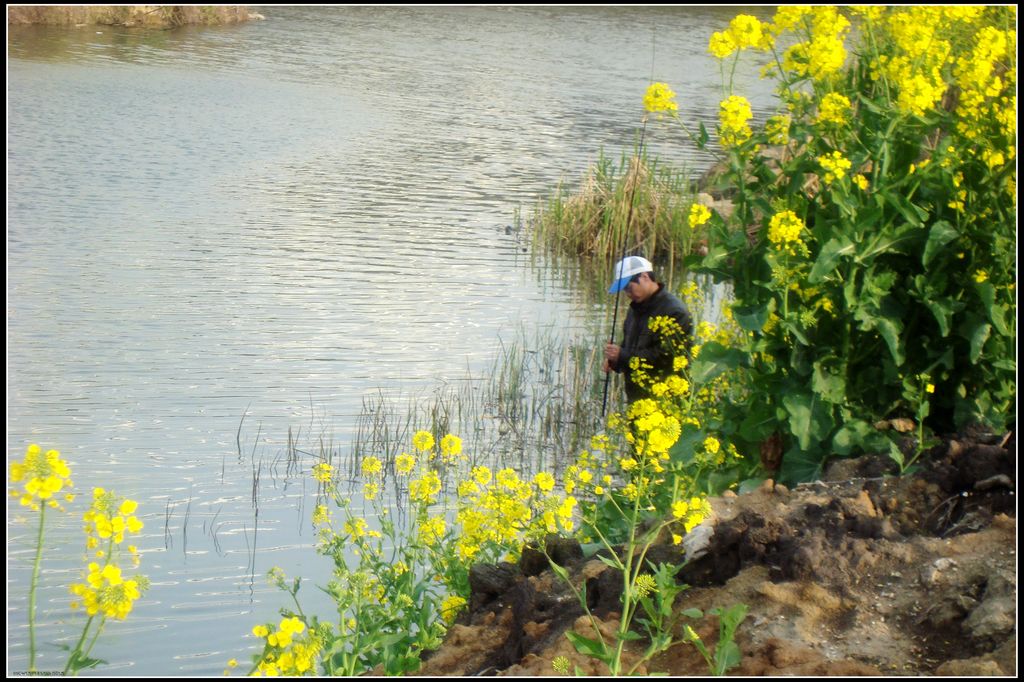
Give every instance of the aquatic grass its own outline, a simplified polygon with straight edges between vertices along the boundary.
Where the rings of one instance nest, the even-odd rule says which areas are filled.
[[[642,152],[640,156],[627,158],[624,153],[616,164],[601,152],[595,163],[588,168],[580,184],[573,191],[567,191],[564,183],[560,183],[552,196],[538,206],[530,222],[533,245],[546,253],[594,260],[606,266],[621,257],[622,251],[644,253],[653,261],[663,263],[672,271],[703,236],[703,229],[690,227],[689,212],[696,199],[690,172],[684,168],[671,168]],[[633,216],[626,232],[631,199],[634,203]]]

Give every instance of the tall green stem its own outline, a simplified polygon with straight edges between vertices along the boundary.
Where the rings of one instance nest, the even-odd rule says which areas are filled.
[[[40,570],[44,536],[44,525],[46,505],[45,500],[41,506],[39,518],[39,526],[37,536],[37,548],[30,585],[29,596],[29,611],[28,615],[29,625],[29,672],[36,672],[35,661],[36,656],[35,633],[36,591]]]
[[[67,675],[73,664],[77,662],[77,659],[81,657],[81,651],[82,645],[85,640],[95,616],[90,616],[83,628],[82,633],[65,666],[62,675]]]

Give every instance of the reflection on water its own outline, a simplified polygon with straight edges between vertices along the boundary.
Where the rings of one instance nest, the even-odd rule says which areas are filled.
[[[548,329],[584,334],[601,321],[610,300],[580,295],[580,277],[537,264],[511,224],[564,178],[574,181],[599,154],[631,149],[639,121],[640,98],[650,77],[673,84],[688,119],[713,122],[721,92],[717,64],[706,53],[706,38],[735,12],[715,8],[545,7],[267,7],[266,21],[226,27],[144,31],[107,27],[56,28],[8,27],[8,450],[19,459],[30,441],[62,450],[86,499],[91,485],[103,485],[138,500],[146,527],[139,545],[153,586],[126,623],[110,625],[94,654],[115,664],[101,670],[114,675],[219,674],[226,660],[251,651],[250,626],[274,617],[282,598],[260,578],[275,563],[322,585],[329,570],[311,549],[309,463],[321,448],[343,460],[365,395],[376,390],[413,396],[487,370],[501,350],[500,337]],[[48,533],[38,641],[73,645],[65,584],[77,576],[82,551],[79,521],[68,515]],[[31,566],[31,531],[20,508],[8,501],[9,669],[27,667],[26,587]],[[710,163],[669,126],[650,126],[651,151],[700,171]],[[753,78],[738,82],[762,112],[771,99],[766,86]],[[50,670],[63,662],[59,650],[45,646],[39,667]],[[310,610],[330,616],[329,604],[312,604]]]

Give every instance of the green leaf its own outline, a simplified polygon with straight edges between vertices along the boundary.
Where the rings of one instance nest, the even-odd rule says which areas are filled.
[[[812,389],[825,400],[832,403],[840,404],[844,402],[846,397],[846,382],[844,377],[832,368],[826,367],[824,361],[818,361],[813,364],[814,368],[812,380]]]
[[[602,641],[590,639],[570,630],[565,632],[566,636],[575,647],[577,652],[594,657],[600,660],[604,660],[608,655],[606,646]]]
[[[569,581],[569,576],[567,571],[564,567],[560,566],[553,561],[549,559],[549,564],[552,570],[559,578],[568,583]]]
[[[709,342],[702,345],[699,355],[695,360],[691,372],[691,378],[696,385],[703,385],[710,381],[724,372],[737,367],[747,359],[747,355],[738,349],[728,348],[717,342]]]
[[[791,432],[797,439],[801,449],[806,450],[810,448],[813,443],[819,443],[827,437],[833,427],[831,408],[813,393],[791,393],[783,397],[782,402],[789,416],[789,421]]]
[[[723,644],[719,644],[715,652],[715,672],[717,676],[722,676],[730,669],[738,665],[741,661],[741,653],[738,646],[735,642],[730,641]]]
[[[893,207],[910,223],[916,227],[921,227],[928,216],[928,212],[922,208],[914,204],[901,194],[890,190],[886,190],[881,193],[886,202]]]
[[[795,445],[783,455],[782,465],[777,479],[788,484],[811,480],[820,477],[823,461],[822,453],[817,449],[810,451],[806,451]]]
[[[891,232],[886,231],[876,234],[867,245],[861,245],[857,252],[855,259],[858,264],[866,263],[877,256],[890,253],[904,253],[907,246],[912,242],[920,239],[919,228],[921,224],[905,223]]]
[[[901,338],[902,324],[899,320],[883,315],[879,315],[876,320],[876,328],[888,346],[891,354],[897,365],[903,365],[905,358],[903,351]]]
[[[928,238],[922,256],[922,266],[927,267],[936,255],[939,254],[945,245],[953,241],[959,236],[959,232],[947,221],[939,221],[931,226]]]
[[[703,618],[703,612],[698,608],[688,608],[682,610],[681,613],[688,618],[697,619]]]
[[[850,240],[845,238],[833,238],[823,246],[808,277],[808,283],[816,284],[832,273],[841,258],[854,252],[857,248]]]
[[[889,441],[889,455],[891,459],[895,461],[902,471],[905,466],[905,458],[901,450],[895,442]]]
[[[770,436],[777,426],[774,409],[766,404],[760,402],[747,406],[739,430],[739,434],[743,439],[753,442],[761,441]]]
[[[990,334],[992,327],[984,319],[972,314],[964,321],[959,330],[960,334],[969,341],[970,347],[969,358],[972,363],[977,363],[981,355],[982,350]]]
[[[709,135],[703,122],[699,122],[698,137],[696,141],[697,145],[699,149],[704,149],[709,139]]]
[[[983,303],[989,319],[992,323],[998,333],[1005,336],[1011,333],[1006,324],[1005,315],[1006,307],[996,301],[996,290],[992,283],[986,281],[975,285],[977,291]]]
[[[804,331],[804,327],[795,320],[791,319],[783,319],[780,324],[780,326],[792,334],[799,342],[805,346],[811,345]],[[792,311],[789,315],[793,316]]]
[[[773,297],[763,304],[739,306],[733,307],[731,310],[733,317],[742,329],[746,331],[760,332],[764,326],[771,314],[775,309],[775,301]]]
[[[838,455],[847,455],[862,451],[877,450],[884,450],[887,439],[868,422],[861,420],[849,420],[840,427],[832,439],[832,448]]]
[[[942,298],[928,298],[923,301],[926,307],[931,311],[939,326],[942,337],[944,338],[948,336],[951,330],[952,318],[957,306],[955,301],[949,297]]]

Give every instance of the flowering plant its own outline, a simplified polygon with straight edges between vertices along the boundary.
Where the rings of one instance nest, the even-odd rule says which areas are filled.
[[[691,259],[691,266],[733,284],[733,317],[747,335],[736,354],[713,347],[696,359],[694,372],[713,373],[723,368],[743,371],[749,391],[744,400],[734,401],[723,423],[730,437],[750,448],[778,437],[788,444],[781,477],[795,481],[816,475],[828,454],[889,449],[874,422],[892,416],[928,417],[933,425],[979,422],[1001,429],[1015,400],[1016,70],[1015,7],[781,7],[769,23],[742,14],[710,39],[709,48],[730,78],[746,49],[769,55],[765,76],[775,77],[782,110],[757,126],[743,96],[731,93],[722,103],[718,140],[726,158],[714,185],[735,205],[729,217],[712,213],[708,254]],[[931,376],[932,391],[922,395],[917,384],[921,375]],[[708,135],[693,136],[699,145],[708,145]]]
[[[510,467],[494,471],[485,466],[472,466],[458,437],[449,433],[438,439],[428,431],[415,432],[411,449],[386,462],[377,456],[365,456],[360,463],[361,496],[371,509],[361,515],[355,511],[352,496],[337,486],[332,465],[320,462],[312,470],[325,498],[314,508],[313,521],[318,530],[318,552],[334,560],[334,577],[324,589],[338,606],[338,622],[326,622],[303,612],[297,596],[302,580],[287,581],[279,568],[272,571],[269,578],[291,596],[295,609],[282,609],[282,621],[257,625],[252,632],[263,644],[249,672],[270,675],[352,675],[378,670],[391,675],[417,671],[422,653],[439,645],[448,627],[465,608],[469,594],[469,567],[476,562],[515,559],[524,544],[550,533],[572,530],[576,499],[555,491],[555,477],[543,471],[526,480]],[[399,508],[386,508],[383,503],[384,486],[393,485]],[[339,515],[325,503],[332,498]]]
[[[75,674],[81,670],[94,667],[103,661],[90,656],[109,618],[124,621],[149,585],[148,579],[143,575],[125,576],[120,562],[125,551],[135,568],[140,562],[137,546],[124,544],[129,536],[140,532],[144,525],[135,514],[138,506],[136,502],[100,488],[94,488],[92,506],[83,515],[87,555],[91,560],[82,572],[83,582],[70,585],[69,590],[76,599],[70,603],[72,610],[83,610],[87,617],[80,635],[70,653],[62,674]],[[11,496],[19,498],[20,504],[39,513],[35,560],[30,583],[28,619],[29,633],[29,673],[36,673],[36,596],[43,551],[47,508],[64,511],[61,501],[74,502],[74,494],[62,491],[73,488],[70,469],[57,450],[43,451],[38,444],[30,444],[23,460],[11,462],[9,468],[9,481],[22,487],[10,491]]]

